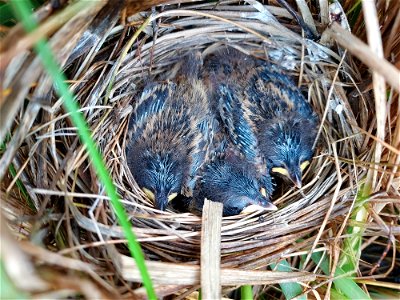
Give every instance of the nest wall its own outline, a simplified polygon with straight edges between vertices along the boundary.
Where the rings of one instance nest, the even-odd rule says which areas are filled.
[[[275,15],[277,23],[264,21],[261,14],[258,19],[244,18],[234,10],[238,6],[229,6],[212,11],[213,5],[192,6],[177,11],[174,7],[165,7],[165,17],[154,20],[157,27],[155,36],[151,27],[146,28],[124,58],[120,56],[113,62],[122,61],[117,73],[113,67],[105,71],[102,80],[96,80],[98,73],[93,74],[92,84],[85,87],[87,93],[81,97],[82,107],[103,106],[104,97],[97,97],[114,75],[116,80],[110,92],[108,108],[99,108],[106,117],[100,125],[99,118],[93,119],[92,128],[97,127],[95,135],[132,219],[139,239],[152,259],[168,261],[199,261],[201,219],[191,214],[169,211],[162,213],[153,209],[151,204],[140,191],[130,174],[125,158],[126,132],[132,105],[140,95],[141,88],[149,78],[171,78],[174,64],[188,52],[198,50],[205,55],[219,47],[234,47],[250,55],[254,55],[284,68],[299,81],[299,85],[321,119],[325,117],[314,159],[305,176],[305,186],[300,192],[288,187],[278,187],[274,202],[280,209],[276,212],[231,217],[223,219],[221,252],[223,266],[257,269],[265,266],[285,254],[309,247],[313,241],[312,237],[299,245],[296,241],[319,229],[331,205],[335,202],[327,222],[342,222],[357,192],[357,181],[365,175],[365,169],[350,170],[340,161],[335,160],[333,151],[337,151],[337,157],[352,159],[350,149],[359,154],[361,141],[357,135],[357,122],[350,104],[346,98],[337,72],[341,57],[329,48],[301,37],[299,27],[292,30],[278,20],[288,16]],[[347,183],[337,189],[339,175]],[[350,66],[346,64],[349,75],[353,75]],[[350,178],[348,173],[357,174]],[[331,99],[327,108],[327,98]]]

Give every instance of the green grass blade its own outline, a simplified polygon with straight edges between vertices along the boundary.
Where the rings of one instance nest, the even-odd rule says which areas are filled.
[[[342,300],[347,298],[352,299],[371,299],[358,285],[354,280],[350,278],[345,276],[344,274],[348,274],[341,268],[337,266],[335,273],[335,277],[340,277],[333,280],[333,283],[337,292],[343,295]],[[327,257],[322,258],[322,252],[314,252],[311,257],[315,264],[319,264],[321,269],[326,275],[330,275],[329,261],[328,261]]]
[[[36,211],[36,209],[33,202],[28,193],[23,183],[20,179],[17,179],[15,183],[18,189],[25,201],[28,205],[33,211]],[[7,135],[4,142],[0,145],[0,156],[1,154],[2,156],[6,149],[6,144],[10,139],[10,135],[7,134]],[[15,178],[17,174],[16,170],[13,164],[12,163],[9,167],[9,172],[12,178]]]
[[[7,274],[2,260],[0,260],[0,288],[1,286],[0,293],[0,299],[28,299],[28,295],[25,294],[18,290],[10,279]]]
[[[17,179],[15,183],[19,191],[27,204],[32,210],[36,212],[36,208],[26,189],[24,185],[20,179]],[[9,172],[12,177],[15,178],[17,174],[15,167],[11,164],[9,167]]]
[[[103,161],[102,157],[93,140],[88,126],[82,115],[78,110],[79,108],[78,104],[74,101],[72,93],[70,92],[66,83],[66,79],[57,64],[46,41],[42,39],[35,46],[35,50],[42,61],[49,75],[52,77],[56,91],[64,100],[64,106],[71,115],[72,123],[77,127],[80,138],[85,145],[98,176],[104,185],[120,224],[128,241],[128,247],[135,260],[142,277],[149,299],[156,299],[156,295],[153,288],[152,282],[144,262],[144,255],[140,246],[136,239],[126,213],[122,205],[119,201],[116,189],[108,172]],[[33,31],[38,25],[30,13],[26,1],[13,0],[12,3],[15,9],[17,15],[22,22],[25,29],[29,32]]]
[[[11,27],[15,25],[17,20],[15,16],[14,11],[12,8],[11,3],[4,1],[0,1],[0,25]],[[44,0],[39,1],[35,0],[36,1],[30,1],[30,2],[26,4],[29,5],[31,10],[32,10],[38,7],[43,4]]]
[[[361,0],[357,0],[353,5],[346,13],[346,14],[348,17],[348,21],[350,25],[351,28],[353,28],[359,17],[362,12],[362,7]]]
[[[344,240],[344,245],[342,253],[338,265],[346,272],[355,272],[358,268],[358,262],[361,255],[361,246],[363,233],[365,229],[363,226],[348,226],[347,230],[347,234],[349,237]],[[365,185],[364,185],[361,190],[358,194],[355,201],[355,208],[351,215],[350,220],[354,221],[354,224],[364,224],[368,217],[368,212],[364,205],[368,198],[370,191],[370,187]]]
[[[241,286],[240,290],[241,294],[241,300],[253,300],[253,296],[252,287],[251,285],[243,285],[245,286]]]
[[[330,299],[335,300],[352,300],[351,298],[347,297],[346,296],[342,294],[334,288],[331,288],[330,291]]]
[[[286,299],[292,299],[303,293],[303,289],[302,289],[301,285],[295,282],[291,282],[293,283],[283,283],[279,284]],[[284,261],[281,261],[277,264],[271,264],[270,267],[275,270],[285,272],[291,272],[292,270],[289,264],[286,260],[282,260]],[[304,295],[301,296],[296,299],[303,300],[307,299],[308,298]]]
[[[0,25],[4,26],[8,26],[10,27],[14,25],[15,25],[15,18],[10,3],[0,3]]]

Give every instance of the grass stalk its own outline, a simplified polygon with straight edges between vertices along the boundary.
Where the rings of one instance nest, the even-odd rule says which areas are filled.
[[[252,286],[250,285],[243,285],[245,286],[241,286],[240,290],[241,294],[241,300],[251,300],[253,299],[253,295]]]
[[[20,291],[16,288],[11,280],[8,276],[2,261],[0,259],[0,287],[1,285],[0,294],[0,299],[28,299],[28,295],[25,294]]]

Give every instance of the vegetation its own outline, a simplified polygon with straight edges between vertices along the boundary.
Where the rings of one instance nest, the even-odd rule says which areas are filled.
[[[228,43],[279,64],[294,76],[321,119],[320,136],[315,158],[305,175],[302,191],[279,185],[274,201],[279,211],[223,218],[221,235],[221,265],[220,280],[224,297],[266,299],[277,298],[390,299],[399,297],[398,283],[400,263],[396,255],[400,225],[399,215],[400,111],[399,85],[393,85],[393,76],[400,76],[400,5],[398,1],[378,0],[375,5],[365,1],[346,1],[342,8],[337,1],[330,6],[323,0],[317,6],[314,2],[296,1],[307,25],[317,30],[321,37],[317,42],[303,40],[300,26],[287,11],[273,3],[260,7],[258,2],[201,1],[159,6],[151,12],[137,2],[77,1],[61,7],[35,0],[31,14],[23,1],[0,2],[1,29],[0,58],[1,77],[0,126],[0,168],[2,209],[0,230],[2,298],[38,297],[45,298],[81,297],[85,298],[162,297],[193,298],[201,283],[199,273],[202,219],[189,213],[158,212],[140,191],[129,172],[125,160],[127,120],[131,111],[130,105],[149,76],[166,78],[172,75],[172,66],[181,55],[190,50],[212,51],[211,44]],[[353,49],[358,37],[366,48]],[[330,24],[334,15],[340,26]],[[17,17],[25,27],[14,24]]]

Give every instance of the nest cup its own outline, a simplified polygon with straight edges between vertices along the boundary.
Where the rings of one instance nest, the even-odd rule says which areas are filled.
[[[274,195],[274,203],[280,207],[278,211],[228,217],[223,218],[221,251],[222,257],[222,266],[255,269],[265,267],[282,255],[310,247],[314,239],[310,238],[300,243],[295,243],[319,229],[332,202],[339,175],[335,169],[335,162],[332,147],[336,148],[338,156],[349,157],[348,149],[357,147],[355,120],[349,105],[340,95],[342,91],[339,86],[332,91],[333,104],[326,108],[326,102],[330,86],[338,66],[338,56],[328,48],[301,37],[300,26],[289,27],[287,22],[279,22],[280,18],[285,19],[289,16],[286,11],[275,7],[274,16],[277,22],[264,22],[263,13],[259,13],[259,21],[249,17],[256,11],[252,6],[247,6],[249,19],[237,12],[239,5],[224,6],[220,9],[214,8],[214,4],[185,6],[177,10],[175,6],[165,6],[161,17],[154,17],[155,35],[151,25],[147,26],[123,60],[110,95],[111,109],[107,108],[108,116],[99,128],[97,137],[106,160],[132,219],[132,224],[137,230],[139,240],[151,259],[176,262],[186,261],[199,262],[201,219],[189,213],[180,213],[169,210],[162,212],[155,210],[135,183],[127,165],[125,156],[126,134],[132,104],[140,97],[141,88],[149,78],[159,79],[173,77],[174,70],[173,66],[189,52],[197,50],[202,52],[203,57],[221,47],[232,47],[265,60],[284,69],[298,82],[301,89],[321,119],[327,109],[328,115],[320,134],[314,158],[305,175],[304,186],[301,191],[285,185],[279,185]],[[328,222],[339,222],[346,213],[356,192],[349,181],[349,188],[341,190],[332,211],[328,217]],[[349,137],[338,142],[332,142],[345,137]]]
[[[366,150],[358,130],[358,121],[365,117],[357,102],[349,102],[340,81],[345,81],[348,86],[354,85],[350,79],[353,73],[351,59],[342,61],[337,49],[304,38],[300,27],[284,8],[272,6],[243,5],[231,0],[228,4],[200,3],[172,4],[157,8],[152,14],[145,12],[128,17],[131,26],[124,27],[118,24],[103,34],[99,48],[70,62],[67,71],[69,77],[78,80],[71,86],[99,146],[122,201],[129,214],[135,232],[148,260],[181,263],[185,265],[199,264],[201,237],[201,218],[192,214],[169,210],[162,212],[155,209],[136,184],[129,170],[125,151],[128,124],[133,105],[147,81],[174,77],[174,65],[189,52],[199,50],[203,57],[221,47],[232,47],[285,69],[293,78],[322,121],[314,157],[303,178],[303,188],[299,190],[285,185],[278,185],[273,196],[274,204],[278,206],[279,211],[224,217],[222,223],[221,266],[250,270],[263,269],[284,256],[296,252],[311,249],[319,232],[319,246],[328,243],[328,229],[333,225],[342,223],[356,196],[359,179],[364,177],[367,170],[357,165],[343,167],[343,161],[351,161],[354,154]],[[44,129],[51,142],[45,146],[49,158],[45,162],[50,182],[56,178],[64,178],[61,183],[51,186],[54,196],[42,195],[39,190],[35,195],[39,207],[45,201],[57,201],[58,197],[63,198],[74,219],[89,241],[97,241],[123,238],[122,230],[116,223],[113,211],[80,143],[57,99],[53,98],[50,122],[38,124],[43,129],[32,132],[29,138],[33,141],[45,138]],[[26,172],[32,186],[41,186],[36,175],[43,160],[42,151],[20,151],[19,156],[30,159]],[[129,253],[124,246],[119,245],[115,248],[122,254]],[[78,193],[64,198],[65,192]],[[139,27],[150,18],[148,25]],[[65,154],[61,159],[58,151]],[[339,72],[340,65],[345,72]]]

